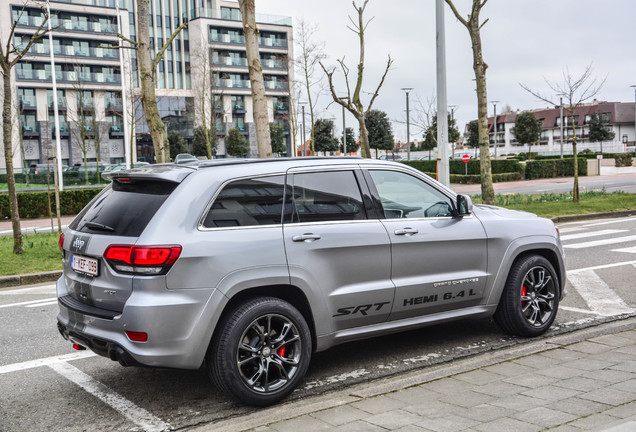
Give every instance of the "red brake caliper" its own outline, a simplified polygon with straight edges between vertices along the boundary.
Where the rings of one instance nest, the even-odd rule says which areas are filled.
[[[526,297],[527,293],[527,288],[524,286],[522,286],[521,295],[522,298],[525,297]],[[523,299],[522,299],[522,305],[524,301]]]
[[[283,357],[285,356],[286,348],[284,345],[277,350],[277,354],[281,357]]]

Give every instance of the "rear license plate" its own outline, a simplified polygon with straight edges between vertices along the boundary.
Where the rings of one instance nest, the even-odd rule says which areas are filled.
[[[71,266],[72,269],[77,272],[97,276],[99,268],[99,263],[97,259],[89,258],[76,255],[72,255]]]

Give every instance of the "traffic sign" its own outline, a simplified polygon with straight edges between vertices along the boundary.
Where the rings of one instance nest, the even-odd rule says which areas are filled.
[[[468,154],[464,154],[462,157],[462,161],[466,163],[468,163],[470,159],[470,156]]]

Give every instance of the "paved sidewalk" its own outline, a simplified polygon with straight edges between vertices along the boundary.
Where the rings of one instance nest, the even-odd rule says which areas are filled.
[[[517,432],[549,430],[560,431],[604,430],[614,432],[636,431],[636,319],[630,319],[493,352],[439,366],[355,386],[344,390],[255,411],[251,414],[196,428],[197,432],[222,431],[274,431],[278,432],[340,431],[512,431]]]
[[[46,232],[51,232],[51,218],[26,219],[24,218],[20,220],[21,230],[23,234],[41,233]],[[12,235],[12,224],[10,219],[0,219],[0,235]],[[67,226],[76,216],[62,216],[61,219],[62,229],[64,230]],[[57,231],[57,218],[53,217],[53,231]]]

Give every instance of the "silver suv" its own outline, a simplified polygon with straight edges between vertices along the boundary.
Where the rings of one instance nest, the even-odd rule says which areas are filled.
[[[274,404],[290,394],[303,378],[313,352],[328,349],[338,344],[465,317],[493,317],[505,332],[526,337],[543,334],[553,323],[566,280],[562,247],[554,223],[534,215],[490,206],[472,205],[470,197],[454,193],[427,176],[403,164],[351,158],[298,158],[291,159],[211,161],[194,166],[158,165],[107,174],[112,181],[72,222],[60,241],[64,256],[64,275],[57,281],[59,332],[79,349],[88,348],[121,364],[193,369],[204,365],[214,383],[241,402],[254,405]]]

